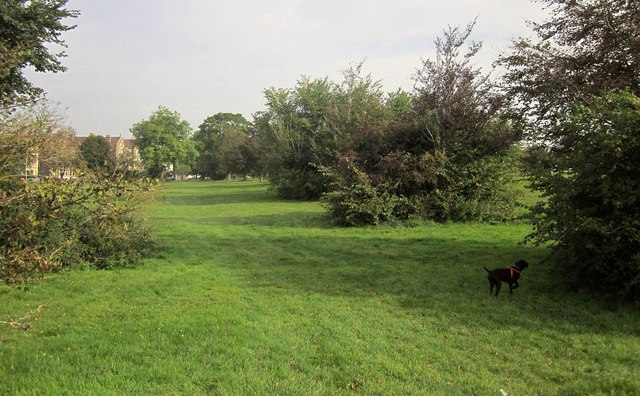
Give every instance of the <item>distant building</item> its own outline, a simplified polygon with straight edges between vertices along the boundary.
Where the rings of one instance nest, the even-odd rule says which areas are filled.
[[[135,163],[140,163],[140,158],[137,147],[135,144],[135,140],[131,139],[126,139],[121,136],[117,137],[112,137],[108,135],[106,137],[109,141],[111,146],[112,152],[117,160],[124,159],[130,160]]]
[[[45,177],[68,178],[77,176],[80,171],[79,163],[77,162],[78,148],[87,137],[76,137],[69,142],[74,149],[70,153],[71,158],[53,163],[44,161],[40,153],[30,150],[25,154],[24,163],[20,167],[24,169],[24,176],[29,179],[39,177]],[[138,171],[143,169],[142,162],[134,139],[126,139],[121,136],[113,137],[107,135],[105,137],[109,142],[118,169],[125,169]],[[60,144],[66,144],[61,141]]]
[[[24,174],[27,178],[31,178],[39,176],[39,156],[37,152],[31,152],[34,150],[29,149],[25,157],[25,170]]]

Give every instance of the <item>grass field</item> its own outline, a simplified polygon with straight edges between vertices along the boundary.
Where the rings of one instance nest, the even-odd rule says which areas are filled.
[[[640,394],[640,313],[634,306],[618,306],[591,296],[568,292],[550,265],[542,260],[546,251],[519,243],[529,231],[527,224],[428,224],[357,229],[333,227],[317,202],[289,202],[275,199],[262,182],[178,182],[162,186],[158,203],[147,211],[158,240],[157,256],[133,269],[109,271],[80,271],[58,274],[24,289],[0,288],[0,320],[18,319],[28,314],[29,331],[0,325],[0,395],[100,394],[330,395],[355,393],[369,395],[549,395]],[[522,257],[530,263],[512,297],[504,289],[500,298],[490,297],[484,267],[507,266]]]

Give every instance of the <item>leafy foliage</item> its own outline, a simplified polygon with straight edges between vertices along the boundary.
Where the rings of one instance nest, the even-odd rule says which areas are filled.
[[[62,33],[75,28],[62,22],[66,18],[73,18],[78,15],[78,11],[65,9],[67,0],[12,0],[3,2],[0,11],[0,107],[8,108],[28,101],[41,94],[42,90],[34,86],[23,76],[23,69],[28,66],[32,66],[37,72],[63,72],[65,68],[61,63],[60,58],[65,57],[64,53],[51,53],[50,44],[64,47],[65,43],[60,37]]]
[[[48,170],[79,166],[79,156],[73,130],[63,124],[63,118],[55,111],[44,105],[35,105],[12,113],[4,112],[0,113],[0,184],[10,181],[25,175],[25,167],[35,162],[39,162],[43,174]]]
[[[470,43],[467,53],[460,53],[472,31],[473,23],[463,30],[451,28],[436,40],[437,56],[435,61],[426,60],[415,76],[414,93],[399,91],[386,95],[382,92],[380,83],[362,73],[362,62],[345,71],[342,84],[331,83],[326,79],[311,80],[304,77],[293,90],[273,89],[265,91],[269,110],[258,115],[256,124],[270,157],[268,170],[272,184],[281,197],[303,199],[322,197],[336,222],[345,225],[373,224],[415,216],[435,220],[506,220],[515,216],[515,198],[510,186],[516,170],[514,145],[520,138],[518,125],[508,118],[504,99],[492,82],[470,63],[481,47],[479,43]]]
[[[485,76],[471,66],[470,60],[480,49],[479,43],[472,43],[464,56],[459,53],[474,27],[471,23],[464,31],[452,27],[436,40],[437,56],[435,61],[426,60],[415,76],[416,87],[413,94],[397,92],[383,99],[374,88],[370,93],[369,99],[354,107],[368,117],[359,119],[349,128],[348,143],[340,147],[338,165],[325,167],[325,173],[334,178],[326,201],[338,224],[361,225],[368,219],[372,225],[384,220],[404,219],[412,216],[440,221],[457,220],[503,221],[515,216],[515,197],[511,187],[516,168],[513,146],[520,138],[516,125],[508,120],[503,109],[504,100]],[[367,93],[371,86],[361,79],[359,83]],[[356,88],[347,92],[359,92]]]
[[[552,241],[557,264],[566,270],[566,274],[584,286],[638,296],[640,271],[638,237],[640,225],[636,220],[638,212],[638,113],[638,97],[640,93],[640,37],[640,9],[636,1],[618,0],[591,0],[585,1],[545,0],[551,11],[549,20],[532,25],[539,40],[520,39],[515,42],[513,52],[498,61],[507,69],[508,96],[526,128],[526,136],[532,144],[526,164],[536,187],[547,200],[535,206],[534,233],[529,239],[540,243]]]
[[[0,192],[0,206],[2,213],[0,220],[0,278],[8,283],[22,282],[50,271],[76,266],[84,262],[99,268],[103,268],[133,264],[150,251],[150,238],[148,232],[131,212],[144,201],[140,201],[140,193],[150,185],[143,181],[132,183],[123,179],[103,178],[87,175],[85,178],[69,180],[52,179],[36,183],[25,183]]]
[[[90,134],[80,145],[80,151],[82,158],[89,169],[96,172],[108,172],[113,171],[115,164],[115,159],[111,149],[110,143],[106,137]]]
[[[401,218],[407,218],[409,214],[413,212],[408,199],[394,194],[392,189],[384,184],[374,185],[367,174],[348,162],[343,165],[346,169],[338,173],[339,179],[333,182],[330,191],[324,195],[323,200],[335,222],[341,225],[352,226],[379,225],[383,223]]]
[[[218,113],[204,120],[194,135],[193,139],[198,150],[197,169],[202,176],[214,179],[221,179],[228,175],[237,175],[246,176],[252,173],[259,172],[259,160],[258,155],[259,149],[255,140],[250,136],[251,124],[240,114]]]
[[[163,176],[166,172],[168,165],[172,165],[175,170],[179,164],[192,166],[196,155],[196,150],[191,137],[191,128],[187,121],[182,120],[178,113],[161,106],[147,119],[135,124],[130,130],[135,138],[141,157],[147,168],[149,176],[156,178]]]
[[[333,139],[327,127],[326,116],[332,104],[336,87],[326,79],[312,80],[304,76],[294,89],[282,89],[270,88],[264,92],[267,102],[267,111],[256,114],[258,133],[261,137],[263,146],[268,148],[267,170],[273,187],[280,197],[291,199],[318,199],[326,189],[326,181],[317,166],[325,163],[324,154],[334,146]]]
[[[553,126],[564,119],[564,115],[572,110],[574,103],[588,101],[592,95],[600,96],[603,92],[625,90],[640,96],[640,39],[640,8],[635,0],[543,0],[549,10],[549,19],[539,23],[532,23],[534,33],[539,37],[538,42],[528,38],[520,38],[515,41],[512,53],[502,56],[497,62],[506,68],[505,80],[508,86],[508,97],[512,99],[514,106],[526,120],[532,121],[528,124],[528,137],[532,140],[548,139],[551,145],[563,138]]]
[[[71,132],[59,122],[59,116],[45,108],[37,108],[4,117],[0,128],[0,148],[7,149],[0,151],[0,277],[5,283],[20,283],[48,272],[87,263],[98,268],[103,268],[133,264],[149,251],[151,244],[148,231],[135,215],[135,210],[145,203],[147,193],[153,185],[147,180],[128,181],[118,176],[89,174],[67,180],[47,178],[34,182],[26,181],[14,164],[24,164],[29,155],[36,156],[51,167],[69,164],[73,139],[69,139]]]
[[[473,30],[474,22],[463,31],[456,28],[450,28],[444,32],[443,36],[436,39],[436,60],[425,60],[415,76],[415,96],[414,105],[420,128],[429,149],[450,156],[464,157],[455,162],[468,161],[485,153],[475,153],[474,150],[485,150],[498,151],[504,148],[501,142],[509,146],[514,139],[503,139],[501,135],[492,140],[487,139],[490,131],[497,135],[510,130],[503,131],[497,128],[493,131],[487,129],[487,125],[494,121],[494,116],[501,107],[502,99],[495,91],[487,76],[483,75],[480,70],[472,68],[471,59],[481,50],[481,43],[471,42],[465,54],[459,54]]]
[[[575,141],[571,150],[565,150],[554,155],[554,168],[552,173],[545,169],[533,175],[534,185],[544,190],[543,196],[548,199],[533,209],[535,233],[529,237],[539,243],[553,241],[556,258],[574,278],[595,289],[630,294],[640,297],[640,221],[637,215],[640,211],[640,135],[637,130],[640,125],[640,98],[628,93],[617,93],[595,100],[589,105],[577,105],[572,113],[565,116],[555,132]]]

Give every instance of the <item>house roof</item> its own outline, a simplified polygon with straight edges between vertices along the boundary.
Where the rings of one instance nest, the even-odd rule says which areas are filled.
[[[135,140],[133,139],[124,139],[125,147],[129,149],[132,149],[136,147]]]

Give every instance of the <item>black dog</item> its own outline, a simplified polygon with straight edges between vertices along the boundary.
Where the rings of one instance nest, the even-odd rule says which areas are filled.
[[[513,294],[513,289],[519,287],[517,280],[519,279],[521,271],[528,267],[528,263],[524,260],[520,260],[515,263],[515,265],[507,268],[501,268],[490,270],[485,267],[485,270],[489,273],[488,278],[490,285],[490,294],[492,294],[494,286],[496,287],[495,295],[497,298],[501,288],[501,282],[509,283],[510,294]]]

